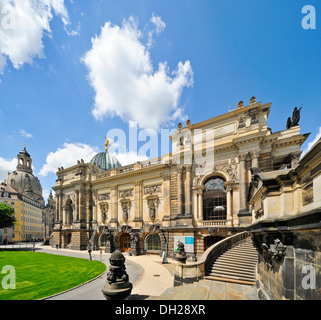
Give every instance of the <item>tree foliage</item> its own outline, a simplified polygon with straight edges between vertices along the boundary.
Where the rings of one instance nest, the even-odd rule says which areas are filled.
[[[3,203],[0,203],[0,229],[12,227],[16,221],[14,214],[14,209],[7,205]]]

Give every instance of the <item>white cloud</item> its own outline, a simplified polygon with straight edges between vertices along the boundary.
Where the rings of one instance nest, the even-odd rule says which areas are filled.
[[[32,134],[29,133],[22,129],[21,131],[20,129],[20,133],[22,137],[27,138],[32,138],[33,137]]]
[[[153,12],[152,18],[150,20],[156,27],[156,33],[161,33],[166,27],[166,26],[165,22],[163,22],[160,16],[155,16]]]
[[[49,153],[46,158],[46,162],[41,169],[39,173],[40,176],[44,177],[51,173],[57,174],[56,173],[60,167],[68,168],[77,164],[77,161],[83,159],[85,163],[90,162],[93,157],[99,152],[98,147],[94,147],[86,144],[80,143],[65,143],[62,147],[57,149],[57,151]],[[122,166],[124,166],[135,163],[138,161],[144,161],[149,159],[146,155],[137,155],[137,152],[130,151],[128,152],[109,152],[112,154],[118,159]],[[4,166],[6,172],[15,169],[16,163],[15,158],[11,167],[8,165]],[[1,163],[0,165],[0,174],[1,172]]]
[[[177,120],[177,116],[183,115],[182,108],[179,104],[183,88],[193,86],[193,73],[190,61],[179,62],[176,71],[170,72],[166,62],[159,63],[158,70],[154,71],[148,48],[142,42],[142,32],[138,29],[136,21],[132,17],[124,21],[121,27],[108,22],[102,27],[100,35],[92,39],[92,49],[85,54],[83,60],[89,71],[88,79],[95,92],[95,101],[92,113],[97,120],[101,120],[105,117],[118,116],[125,121],[136,121],[141,128],[148,128],[159,131],[161,125]],[[154,17],[154,24],[158,24],[159,31],[165,27],[160,18]]]
[[[50,23],[54,15],[59,16],[63,22],[65,29],[69,22],[68,13],[63,0],[0,0],[0,25],[0,73],[3,73],[7,60],[10,60],[15,69],[19,69],[26,63],[32,64],[34,57],[44,58],[44,48],[43,39],[44,35],[51,36]]]
[[[148,157],[143,155],[137,155],[137,152],[131,151],[130,152],[122,153],[113,153],[121,164],[123,166],[133,164],[139,161],[143,161],[148,160]]]
[[[319,131],[315,137],[313,141],[309,142],[305,150],[303,151],[302,156],[303,157],[314,145],[321,137],[321,127],[319,127]]]
[[[76,165],[78,160],[82,159],[86,162],[89,162],[98,152],[98,148],[90,146],[86,144],[80,143],[65,143],[62,148],[58,148],[58,150],[54,152],[49,153],[46,159],[46,164],[42,168],[39,173],[40,176],[46,176],[50,173],[56,173],[59,167],[67,168]]]
[[[11,172],[15,170],[17,165],[17,160],[16,158],[11,160],[3,159],[5,158],[0,157],[0,183],[5,181],[4,180],[7,178],[8,172]]]

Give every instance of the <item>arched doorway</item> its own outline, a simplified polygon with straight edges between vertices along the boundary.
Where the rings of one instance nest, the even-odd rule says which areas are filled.
[[[145,250],[148,251],[161,251],[161,240],[159,235],[155,233],[151,233],[147,235],[145,239]]]
[[[131,248],[131,238],[130,234],[126,233],[125,233],[121,235],[120,240],[120,246],[121,252],[129,252]]]
[[[210,247],[216,243],[222,240],[223,239],[225,238],[221,236],[207,236],[205,237],[204,238],[204,251],[205,251]]]
[[[227,211],[227,207],[226,190],[224,185],[225,181],[222,177],[212,177],[206,181],[204,185],[205,188],[203,194],[203,220],[226,220]]]

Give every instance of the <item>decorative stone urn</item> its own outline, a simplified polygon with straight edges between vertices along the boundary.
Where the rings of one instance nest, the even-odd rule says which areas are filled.
[[[182,242],[178,242],[177,247],[178,245],[178,252],[175,257],[175,258],[177,261],[185,264],[187,259],[186,253],[185,251],[185,247],[183,243]]]
[[[133,286],[129,281],[128,273],[127,275],[126,271],[125,262],[125,258],[122,253],[117,249],[111,256],[109,260],[111,265],[107,274],[107,280],[103,288],[102,287],[102,292],[106,300],[124,300],[130,296]]]

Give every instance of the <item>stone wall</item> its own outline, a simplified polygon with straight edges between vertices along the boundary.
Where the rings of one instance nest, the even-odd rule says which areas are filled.
[[[248,230],[252,235],[253,242],[259,253],[259,262],[257,270],[257,282],[258,294],[260,299],[272,299],[281,300],[285,299],[294,300],[321,300],[321,209],[291,218],[277,220],[263,221],[251,226]]]

